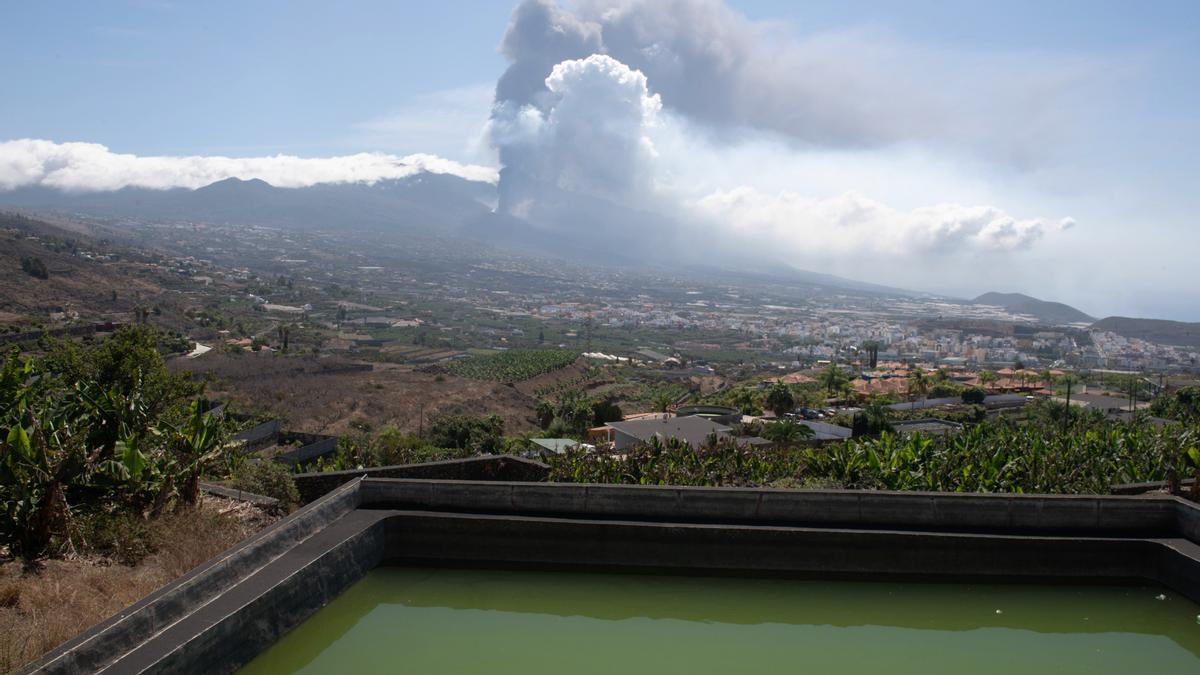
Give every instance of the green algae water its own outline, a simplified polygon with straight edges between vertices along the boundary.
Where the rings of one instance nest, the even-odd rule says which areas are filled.
[[[410,568],[392,567],[373,571],[243,669],[243,675],[342,673],[409,673],[422,675],[677,674],[946,674],[1200,673],[1200,606],[1157,586],[1108,586],[866,582]]]

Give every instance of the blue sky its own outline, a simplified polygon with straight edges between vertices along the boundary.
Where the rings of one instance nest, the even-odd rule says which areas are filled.
[[[1050,231],[1029,248],[963,263],[961,254],[921,261],[945,266],[944,275],[911,272],[911,263],[864,271],[854,258],[828,259],[797,253],[799,264],[869,280],[965,294],[986,290],[1019,290],[1072,302],[1095,314],[1123,313],[1200,319],[1192,259],[1200,248],[1195,218],[1200,202],[1193,185],[1200,170],[1200,2],[760,2],[729,0],[733,12],[814,54],[828,44],[835,58],[851,47],[886,47],[858,65],[858,86],[887,82],[894,61],[898,79],[913,78],[914,112],[943,97],[962,110],[952,134],[923,133],[882,144],[811,146],[757,132],[687,148],[685,132],[655,132],[667,179],[703,186],[707,195],[747,184],[767,195],[786,190],[824,200],[854,191],[904,214],[943,202],[994,207],[1018,220],[1074,221],[1066,232]],[[142,155],[327,156],[367,151],[436,154],[463,162],[493,165],[498,161],[484,134],[494,84],[509,63],[497,50],[513,7],[505,2],[184,2],[142,1],[7,3],[0,11],[0,75],[5,103],[0,106],[0,141],[25,138],[102,143],[114,152]],[[906,109],[906,89],[895,88],[896,105]],[[680,201],[702,202],[699,192]],[[840,83],[830,78],[831,98]]]

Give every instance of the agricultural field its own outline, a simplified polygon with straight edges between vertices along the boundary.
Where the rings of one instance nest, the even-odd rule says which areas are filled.
[[[1084,411],[1064,420],[1062,407],[1041,402],[1027,411],[1024,419],[988,418],[959,433],[941,436],[882,434],[877,437],[863,436],[818,447],[782,444],[772,448],[756,448],[725,441],[694,448],[673,439],[652,442],[621,455],[572,450],[549,459],[552,481],[665,485],[837,488],[844,489],[1070,494],[1107,494],[1112,484],[1178,480],[1200,475],[1200,450],[1195,447],[1197,429],[1184,423],[1158,427],[1138,421],[1111,421],[1098,411]]]
[[[515,382],[528,379],[569,366],[578,358],[578,354],[570,350],[550,348],[552,349],[518,349],[487,355],[471,356],[448,365],[447,370],[453,375],[470,379],[506,382]]]

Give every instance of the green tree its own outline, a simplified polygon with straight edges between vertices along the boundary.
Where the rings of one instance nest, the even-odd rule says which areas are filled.
[[[1073,412],[1071,406],[1071,396],[1074,385],[1078,383],[1079,380],[1077,376],[1071,373],[1066,373],[1057,378],[1057,383],[1065,389],[1065,404],[1063,422],[1063,429],[1064,437],[1067,433]]]
[[[791,411],[795,406],[795,400],[789,387],[785,384],[781,382],[776,382],[769,390],[765,399],[765,407],[775,413],[776,417],[781,417],[786,413]]]
[[[29,275],[39,279],[48,279],[48,270],[45,264],[40,258],[34,257],[23,257],[21,260],[22,269]]]
[[[976,387],[970,387],[962,390],[961,398],[964,404],[981,405],[983,404],[986,398],[986,394],[983,389]]]
[[[811,439],[815,434],[812,428],[808,426],[793,420],[783,420],[765,424],[762,429],[761,435],[768,440],[782,444],[799,442],[799,441]]]
[[[885,432],[892,432],[893,428],[890,422],[890,411],[884,403],[877,398],[873,398],[858,412],[852,418],[852,428],[853,436],[877,436]]]
[[[930,382],[924,371],[919,367],[913,367],[908,375],[909,392],[914,395],[913,404],[914,409],[917,396],[924,399],[928,392],[930,387]]]
[[[840,388],[844,383],[848,382],[849,379],[845,372],[835,364],[831,364],[819,374],[818,379],[819,383],[825,388],[828,395],[833,396]]]
[[[469,450],[479,453],[494,454],[502,447],[504,427],[504,420],[495,414],[482,416],[456,415],[444,415],[437,417],[432,421],[427,439],[434,445],[439,447]]]
[[[985,390],[990,390],[995,383],[999,381],[999,376],[996,372],[989,370],[983,370],[979,372],[978,377]]]
[[[611,422],[623,420],[623,412],[619,405],[611,398],[597,399],[591,403],[592,413],[592,418],[591,422],[592,426],[601,426]]]
[[[673,403],[675,398],[668,390],[659,390],[652,393],[651,400],[654,411],[659,412],[666,412]]]
[[[732,389],[727,392],[724,398],[725,403],[730,406],[736,408],[746,415],[761,415],[763,411],[762,398],[760,394],[746,387],[739,386]]]

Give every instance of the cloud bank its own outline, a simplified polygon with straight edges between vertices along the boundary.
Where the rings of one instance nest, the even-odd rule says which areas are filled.
[[[105,191],[131,187],[162,189],[181,187],[194,189],[231,177],[246,179],[258,178],[278,187],[296,188],[322,183],[372,182],[406,177],[423,171],[455,175],[469,180],[495,183],[498,178],[494,168],[459,163],[432,155],[416,154],[403,157],[379,153],[367,153],[325,158],[303,158],[289,155],[243,158],[212,156],[141,156],[113,152],[101,144],[74,142],[62,143],[33,139],[20,139],[0,142],[0,191],[30,186],[49,187],[67,191]]]
[[[859,194],[849,193],[826,199],[811,198],[792,192],[765,194],[749,186],[708,194],[693,205],[700,213],[725,223],[740,234],[777,241],[795,242],[800,238],[806,248],[839,255],[905,256],[917,254],[950,254],[966,252],[1002,252],[1027,249],[1047,233],[1063,231],[1075,225],[1073,220],[1018,219],[997,208],[989,206],[966,206],[949,203],[907,210],[896,209]]]

